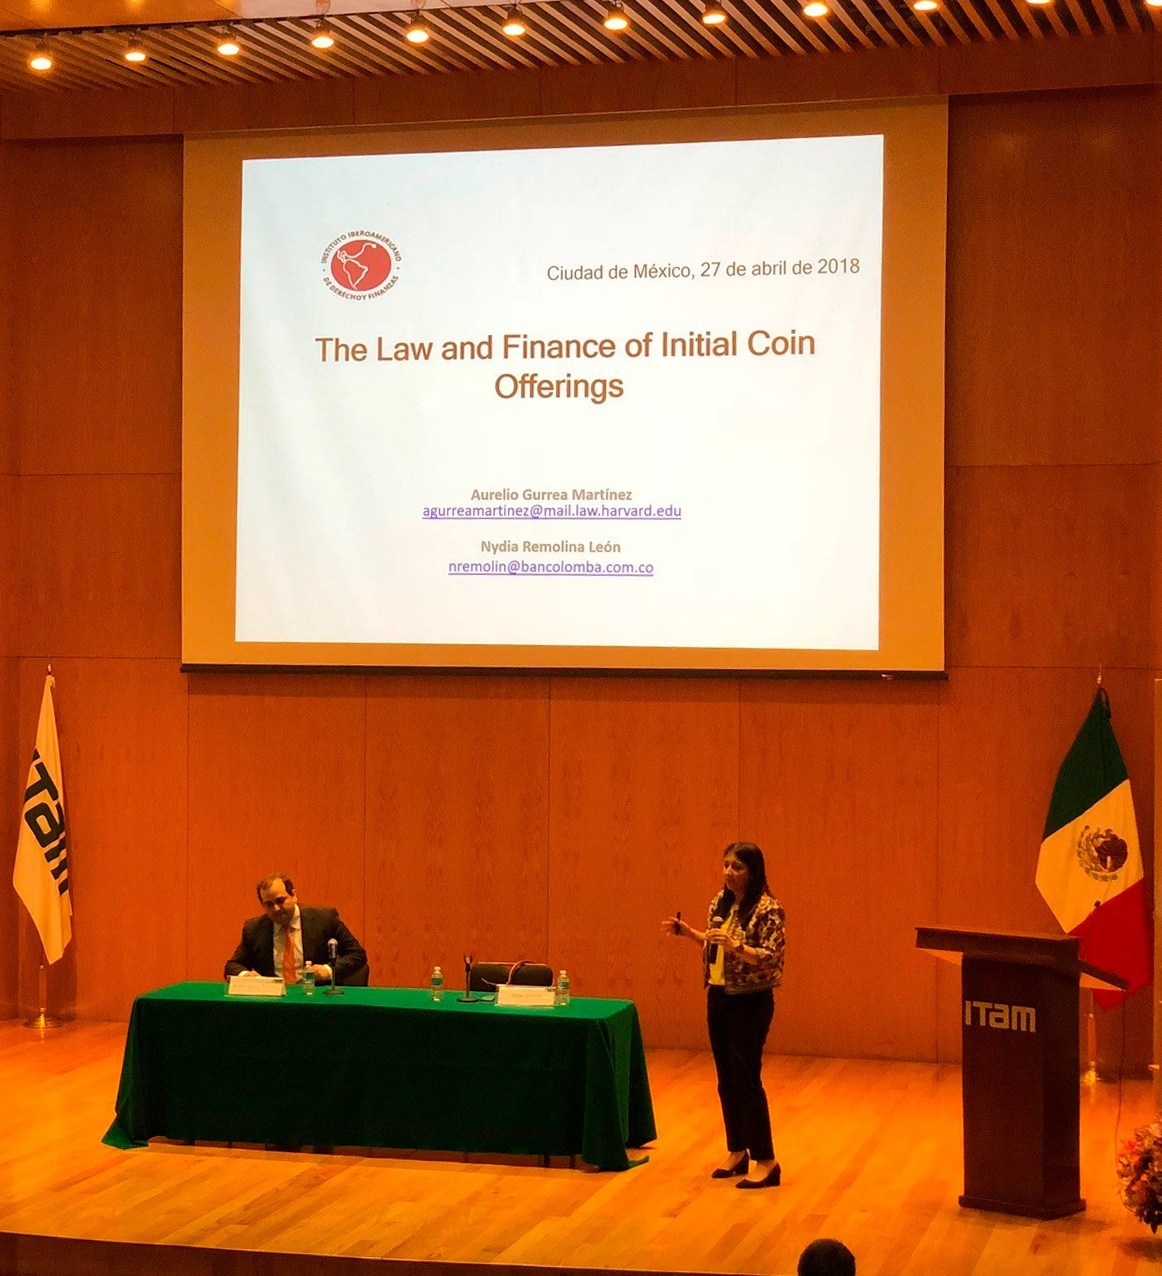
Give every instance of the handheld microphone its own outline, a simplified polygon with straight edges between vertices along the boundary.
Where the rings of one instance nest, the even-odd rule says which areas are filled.
[[[716,961],[718,954],[718,943],[711,943],[708,947],[708,958],[711,965]],[[724,918],[716,914],[711,920],[711,929],[718,929],[722,927],[724,923]]]

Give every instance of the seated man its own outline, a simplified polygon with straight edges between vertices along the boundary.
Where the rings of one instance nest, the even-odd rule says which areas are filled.
[[[272,874],[258,883],[257,892],[265,914],[244,922],[240,943],[225,967],[226,978],[236,975],[282,975],[287,983],[300,982],[305,969],[312,969],[318,982],[342,985],[367,985],[369,973],[365,951],[340,918],[336,909],[300,906],[295,895],[293,881],[285,874]],[[329,959],[328,942],[336,940],[336,954],[333,970]]]

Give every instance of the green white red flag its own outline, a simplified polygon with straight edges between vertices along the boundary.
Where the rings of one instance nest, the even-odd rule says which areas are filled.
[[[51,675],[45,678],[36,741],[26,786],[13,877],[14,888],[27,909],[39,933],[47,961],[51,964],[61,957],[70,940],[72,912],[65,825],[63,782],[52,692],[54,681]]]
[[[1080,959],[1129,980],[1127,992],[1095,991],[1095,1001],[1108,1010],[1151,981],[1151,945],[1143,864],[1128,774],[1112,728],[1109,697],[1100,686],[1089,712],[1059,770],[1050,803],[1037,867],[1036,884],[1064,931],[1080,937]]]

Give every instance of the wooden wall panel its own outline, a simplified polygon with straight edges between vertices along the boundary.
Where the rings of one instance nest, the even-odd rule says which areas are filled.
[[[1116,90],[1102,93],[1051,94],[953,104],[950,127],[947,358],[948,459],[950,464],[1141,464],[1157,458],[1160,396],[1158,347],[1161,241],[1155,230],[1159,205],[1159,94],[1149,90]]]
[[[450,987],[462,988],[462,956],[470,950],[481,960],[552,960],[548,934],[548,823],[549,679],[428,675],[374,678],[369,689],[367,735],[367,945],[376,982],[414,987],[426,982],[433,964],[440,963]]]
[[[0,141],[0,298],[11,299],[14,295],[13,282],[15,229],[19,215],[18,206],[21,194],[16,166],[17,147]],[[0,385],[5,386],[5,393],[0,396],[0,476],[17,474],[18,470],[18,438],[10,391],[14,377],[12,340],[16,319],[13,306],[8,302],[0,305]],[[4,613],[0,611],[0,630],[4,625]]]
[[[1155,671],[1162,671],[1162,463],[1151,467],[1151,508],[1153,515],[1151,519],[1151,533],[1148,537],[1149,555],[1151,562],[1151,595],[1147,623],[1149,631],[1149,652],[1148,661]],[[1162,421],[1158,423],[1158,440],[1162,444]]]
[[[941,49],[940,93],[952,95],[1058,90],[1102,86],[1146,85],[1155,81],[1156,36],[1149,32],[1114,36],[1094,35],[1086,39],[998,41]]]
[[[12,278],[19,316],[14,335],[11,409],[18,422],[22,473],[178,473],[180,464],[181,355],[181,144],[169,141],[92,142],[11,148],[19,157],[16,175],[22,190],[22,215],[14,231]]]
[[[8,138],[26,140],[78,137],[133,137],[175,133],[173,90],[164,88],[129,92],[71,92],[44,94],[7,94],[4,100],[3,122],[4,134]]]
[[[13,381],[12,336],[15,319],[12,297],[13,237],[17,205],[18,185],[13,171],[14,147],[0,142],[0,383],[7,391],[0,395],[0,882],[10,882],[22,785],[18,774],[17,719],[18,708],[17,615],[18,480],[19,460],[17,430],[8,389]],[[17,902],[12,890],[0,890],[0,1019],[16,1014],[18,981]]]
[[[595,114],[633,111],[710,109],[734,105],[735,96],[735,62],[695,62],[641,63],[563,68],[550,73],[542,73],[541,112],[545,115]]]
[[[732,679],[556,679],[553,683],[550,746],[549,952],[554,966],[567,968],[579,995],[628,996],[637,1002],[647,1040],[659,1046],[703,1046],[705,1015],[698,950],[692,943],[661,935],[660,922],[676,909],[700,926],[711,897],[721,885],[721,849],[738,838],[738,683]]]
[[[74,914],[73,942],[53,975],[55,985],[68,976],[53,1009],[85,1019],[125,1019],[138,992],[185,978],[188,924],[187,889],[186,690],[173,660],[54,660],[54,695],[64,780]],[[21,699],[28,752],[32,748],[45,672],[42,660],[21,661]],[[35,966],[39,949],[22,951],[25,967]]]
[[[1147,551],[1151,566],[1151,586],[1147,619],[1149,637],[1148,664],[1157,672],[1162,672],[1162,464],[1150,466],[1150,504],[1148,514],[1150,532]],[[1160,415],[1158,434],[1160,447],[1162,447],[1162,415]]]
[[[931,1058],[935,1041],[935,971],[915,950],[915,926],[933,923],[937,913],[938,686],[933,683],[748,683],[743,684],[741,826],[765,848],[773,889],[788,912],[788,947],[784,986],[779,998],[776,1050],[791,1053]]]
[[[535,69],[509,72],[479,72],[453,76],[435,75],[400,76],[357,80],[354,85],[354,114],[357,125],[469,120],[508,119],[535,116],[541,113],[541,73]]]
[[[1144,523],[1153,500],[1151,466],[1006,466],[950,469],[946,489],[947,567],[951,584],[947,592],[946,647],[949,666],[1084,666],[1145,664],[1148,652],[1147,616],[1150,608],[1151,566]]]
[[[17,652],[18,612],[17,556],[19,539],[19,480],[14,474],[0,473],[0,658],[15,656]]]
[[[934,97],[939,93],[940,55],[937,49],[907,49],[785,57],[736,62],[737,105],[765,105],[852,101],[899,97],[914,98]]]
[[[175,133],[186,134],[259,129],[351,126],[354,122],[354,81],[342,79],[325,79],[278,85],[258,84],[234,88],[184,88],[175,94]]]
[[[336,906],[357,937],[364,935],[364,783],[366,684],[363,676],[188,675],[189,739],[188,903],[191,918],[186,975],[193,979],[216,979],[238,940],[243,920],[259,913],[254,884],[268,872],[285,872],[293,877],[303,903]]]
[[[713,679],[177,675],[179,545],[178,434],[180,143],[168,140],[18,146],[21,184],[47,231],[20,230],[32,258],[1,302],[30,381],[17,378],[17,415],[0,439],[0,490],[18,521],[14,646],[0,653],[0,760],[16,792],[32,736],[44,658],[56,658],[76,763],[81,830],[78,906],[87,959],[59,975],[83,1014],[116,1013],[131,978],[105,909],[148,915],[147,938],[159,982],[176,961],[151,865],[127,828],[137,764],[144,765],[163,844],[186,841],[164,865],[161,895],[184,894],[186,975],[215,978],[255,904],[252,882],[275,867],[297,874],[305,900],[336,903],[370,946],[378,981],[417,982],[435,959],[453,968],[467,926],[497,946],[541,941],[551,962],[570,968],[578,991],[634,995],[652,1044],[698,1046],[705,1042],[697,952],[659,935],[659,919],[676,906],[701,921],[727,841],[747,835],[772,848],[773,879],[790,912],[791,944],[774,1049],[888,1054],[955,1057],[960,1036],[951,980],[912,950],[914,924],[929,921],[1053,929],[1031,877],[1052,776],[1092,694],[1094,666],[1103,659],[1143,823],[1155,766],[1148,669],[1159,664],[1159,564],[1162,560],[1160,317],[1151,274],[1158,264],[1158,96],[1122,91],[951,103],[949,395],[949,685]],[[633,109],[728,92],[717,66],[544,77],[539,110]],[[112,278],[137,258],[120,243],[126,226],[160,257],[159,285]],[[469,78],[431,91],[430,119],[497,109],[498,98],[455,106]],[[49,237],[76,232],[86,252],[67,244],[68,288],[45,289]],[[1131,1059],[1144,1060],[1142,997],[1132,1002],[1125,1023]],[[274,93],[263,109],[286,113],[323,107]],[[131,401],[129,369],[146,364],[147,396]],[[535,75],[505,81],[526,111]],[[430,921],[429,892],[451,901],[447,920]],[[207,127],[232,118],[206,99]],[[102,920],[82,910],[81,880]]]
[[[18,625],[20,654],[51,659],[62,656],[179,657],[180,645],[180,478],[175,475],[24,477],[20,483],[20,540],[17,577],[21,603]]]

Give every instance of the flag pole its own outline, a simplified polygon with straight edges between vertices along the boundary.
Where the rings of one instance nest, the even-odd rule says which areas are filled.
[[[1086,1025],[1086,1060],[1081,1079],[1088,1084],[1094,1084],[1099,1078],[1095,1001],[1092,989],[1088,989],[1085,998],[1086,1009],[1085,1013]],[[1096,686],[1099,692],[1104,691],[1104,662],[1099,661],[1099,667],[1096,677]]]
[[[52,693],[55,682],[49,662],[42,694],[35,742],[22,807],[12,881],[17,896],[25,906],[38,935],[39,960],[37,986],[37,1010],[24,1026],[37,1029],[62,1027],[62,1020],[48,1013],[47,967],[62,956],[72,933],[63,783]]]
[[[62,1027],[63,1023],[61,1019],[47,1013],[47,965],[42,945],[38,973],[38,1012],[23,1023],[26,1028],[43,1030]]]
[[[1085,1008],[1084,1014],[1085,1024],[1085,1060],[1083,1064],[1081,1078],[1084,1084],[1092,1084],[1099,1079],[1099,1073],[1097,1051],[1097,1034],[1095,1004],[1092,989],[1087,989],[1084,1000]]]
[[[1162,796],[1162,774],[1156,765],[1155,776],[1155,846],[1154,869],[1154,961],[1153,1014],[1153,1061],[1150,1066],[1153,1078],[1153,1092],[1155,1111],[1162,1111],[1162,900],[1159,895],[1158,854],[1162,839],[1162,810],[1158,807]],[[1156,679],[1154,684],[1155,692],[1154,734],[1156,762],[1159,754],[1159,743],[1162,739],[1162,679]]]

